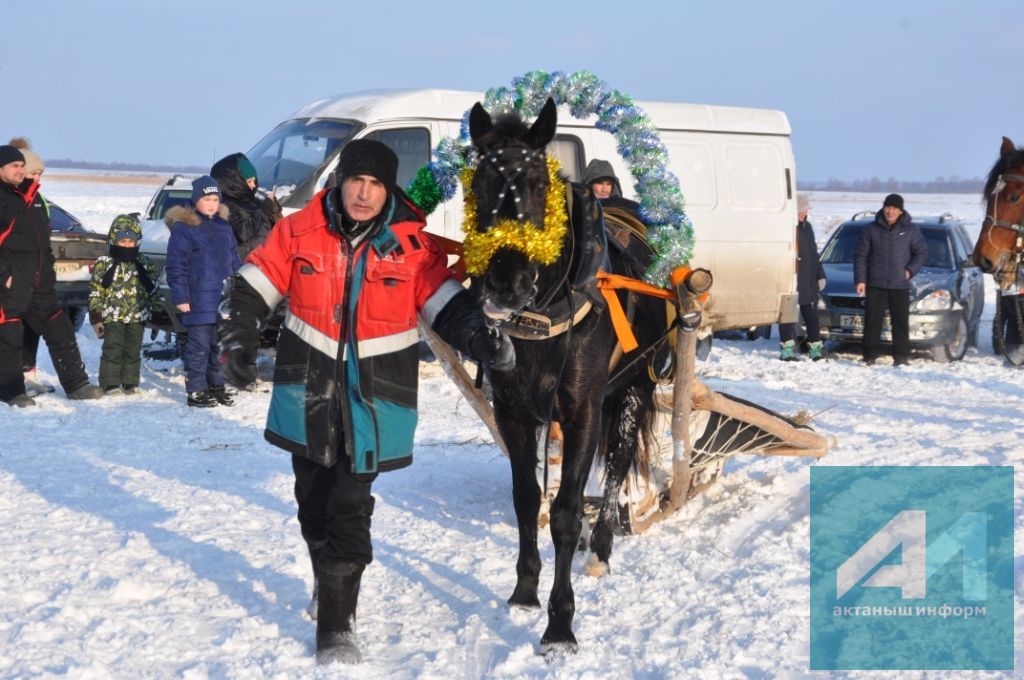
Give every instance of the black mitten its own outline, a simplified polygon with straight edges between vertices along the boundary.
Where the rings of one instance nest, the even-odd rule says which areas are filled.
[[[472,357],[484,365],[496,371],[510,371],[515,367],[516,359],[514,346],[508,336],[492,330],[481,325],[471,337],[469,344],[469,349]]]

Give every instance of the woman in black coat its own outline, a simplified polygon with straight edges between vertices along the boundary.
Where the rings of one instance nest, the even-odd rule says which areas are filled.
[[[823,358],[823,345],[820,332],[820,324],[817,306],[819,291],[823,289],[825,284],[825,274],[819,258],[813,228],[807,219],[810,205],[806,196],[799,196],[797,202],[798,217],[797,234],[798,251],[797,256],[797,288],[799,309],[807,330],[808,349],[810,358],[816,361]],[[796,323],[778,325],[781,344],[780,359],[787,361],[797,360],[795,343]]]
[[[273,226],[282,216],[279,204],[272,198],[263,198],[257,192],[258,180],[255,168],[243,153],[233,153],[216,162],[211,169],[210,174],[217,182],[220,188],[222,203],[228,207],[230,223],[238,245],[238,255],[243,262],[252,251],[263,242]]]

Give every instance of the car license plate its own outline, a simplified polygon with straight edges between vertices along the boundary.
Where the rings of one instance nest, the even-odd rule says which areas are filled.
[[[59,262],[55,263],[55,271],[57,275],[67,275],[78,274],[83,268],[87,268],[88,264],[84,262],[73,261],[71,262]]]
[[[850,329],[863,334],[864,318],[862,315],[853,315],[843,314],[839,316],[840,326],[845,329]]]

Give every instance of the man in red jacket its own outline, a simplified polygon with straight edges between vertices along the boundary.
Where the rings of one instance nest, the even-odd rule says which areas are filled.
[[[512,342],[488,328],[476,301],[447,268],[447,256],[425,231],[425,217],[396,184],[398,157],[379,141],[361,139],[350,142],[341,152],[335,187],[316,194],[306,208],[279,221],[233,279],[221,336],[226,378],[235,385],[251,382],[260,320],[287,296],[287,314],[278,340],[273,391],[264,438],[292,454],[299,522],[313,562],[318,663],[358,663],[360,656],[353,629],[361,574],[372,559],[370,525],[374,502],[370,487],[377,474],[411,464],[416,416],[419,351],[418,317],[452,346],[497,370],[513,370],[515,360]]]
[[[89,383],[80,355],[72,325],[58,305],[55,290],[56,278],[50,242],[50,225],[45,206],[38,194],[39,183],[25,177],[25,158],[17,148],[3,144],[0,148],[0,400],[11,406],[22,407],[34,405],[35,401],[26,395],[21,354],[25,323],[44,338],[62,386],[70,399],[93,399],[102,396],[102,389]]]

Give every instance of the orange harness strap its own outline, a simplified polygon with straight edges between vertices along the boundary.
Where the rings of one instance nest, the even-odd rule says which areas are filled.
[[[658,287],[636,279],[609,273],[599,270],[596,275],[598,288],[601,292],[608,306],[610,318],[620,344],[624,352],[628,353],[638,347],[638,343],[615,291],[619,289],[624,289],[659,298],[670,300],[677,298],[674,291]]]

